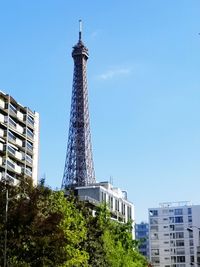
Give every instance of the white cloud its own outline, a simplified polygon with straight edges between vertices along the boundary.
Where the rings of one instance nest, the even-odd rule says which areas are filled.
[[[129,68],[115,68],[117,67],[110,69],[103,73],[97,76],[98,79],[101,80],[109,80],[114,78],[119,77],[130,75],[131,71],[131,69]]]

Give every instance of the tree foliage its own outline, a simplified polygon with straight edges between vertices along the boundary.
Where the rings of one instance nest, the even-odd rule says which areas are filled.
[[[42,184],[34,188],[30,183],[28,185],[24,183],[19,187],[8,187],[9,193],[9,202],[7,232],[7,256],[8,266],[29,266],[33,267],[44,266],[87,266],[88,255],[79,245],[86,237],[86,229],[84,219],[81,213],[75,207],[73,202],[66,201],[63,191],[54,191],[43,185]],[[5,190],[1,184],[1,204],[0,208],[1,220],[1,239],[0,248],[3,256],[4,245],[4,237],[5,225],[3,215],[5,212]],[[0,266],[3,266],[3,257],[0,257]]]
[[[30,181],[23,181],[20,186],[13,187],[0,183],[0,266],[3,266],[3,259],[5,235],[4,234],[7,229],[7,266],[14,267],[52,267],[77,267],[82,266],[87,267],[136,267],[142,267],[147,266],[147,262],[138,252],[136,242],[132,240],[131,227],[131,222],[124,224],[115,222],[111,220],[109,211],[105,205],[98,207],[94,217],[89,207],[72,196],[65,197],[63,191],[54,191],[44,185],[44,180],[37,187],[33,187]],[[8,219],[6,225],[5,221],[6,189],[9,193],[8,208]]]

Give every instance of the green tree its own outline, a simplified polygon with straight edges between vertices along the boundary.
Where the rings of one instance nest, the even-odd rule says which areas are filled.
[[[148,265],[146,260],[138,251],[138,243],[132,239],[132,226],[131,222],[126,223],[122,223],[116,222],[111,220],[110,213],[106,205],[104,204],[97,208],[95,216],[87,216],[87,226],[89,230],[87,234],[87,239],[85,242],[85,247],[90,257],[88,261],[91,267],[105,266],[106,267],[144,267]]]
[[[25,182],[18,187],[9,187],[9,205],[7,229],[8,235],[7,252],[8,266],[21,266],[25,267],[54,266],[66,267],[75,266],[87,266],[88,254],[81,248],[80,244],[86,237],[86,231],[85,222],[83,216],[76,208],[73,202],[67,201],[62,191],[54,191],[41,184],[34,188],[29,181],[28,186]],[[3,255],[3,246],[5,226],[3,215],[5,210],[5,186],[0,184],[0,197],[2,201],[0,207],[0,220],[1,218],[0,229],[1,233],[0,244],[1,255]],[[3,257],[0,256],[0,266],[3,266]]]

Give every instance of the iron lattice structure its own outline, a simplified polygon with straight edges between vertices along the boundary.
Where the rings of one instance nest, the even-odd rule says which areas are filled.
[[[78,186],[84,186],[95,183],[95,177],[93,161],[91,139],[90,129],[89,110],[88,99],[87,76],[86,64],[89,56],[88,50],[84,45],[81,39],[81,28],[79,34],[79,40],[77,44],[73,47],[72,56],[74,60],[74,68],[73,83],[71,104],[70,123],[69,130],[67,151],[62,184],[62,188],[68,188]]]

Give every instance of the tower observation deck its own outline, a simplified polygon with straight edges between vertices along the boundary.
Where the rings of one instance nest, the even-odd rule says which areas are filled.
[[[68,141],[66,158],[62,183],[62,188],[69,188],[79,186],[86,186],[95,183],[95,176],[93,162],[91,139],[90,129],[89,110],[88,99],[87,76],[87,71],[86,66],[89,55],[88,50],[82,41],[82,23],[83,22],[79,21],[79,38],[78,43],[74,46],[72,51],[72,55],[74,62],[74,67],[73,82],[72,91],[71,108]]]

